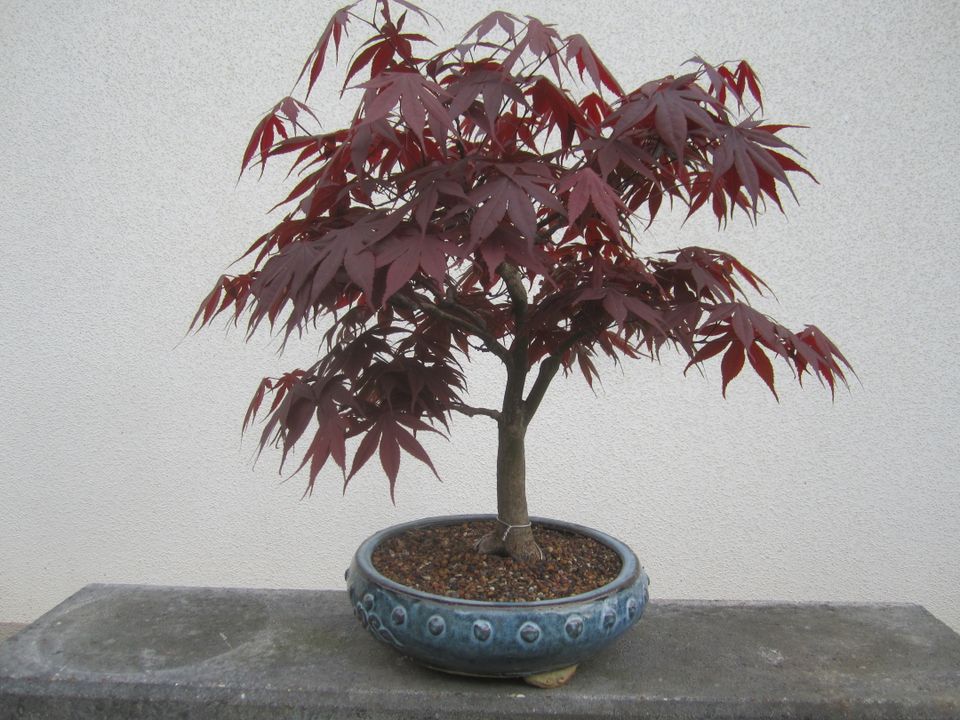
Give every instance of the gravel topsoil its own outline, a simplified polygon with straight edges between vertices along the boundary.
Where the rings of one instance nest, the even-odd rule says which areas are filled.
[[[621,560],[614,550],[591,538],[550,528],[534,523],[534,537],[545,553],[544,560],[526,565],[507,557],[481,554],[473,548],[479,538],[489,532],[503,529],[494,521],[476,521],[411,530],[387,539],[374,550],[372,557],[374,567],[384,576],[409,587],[434,594],[465,599],[504,602],[532,601],[562,598],[592,590],[614,580],[621,569]]]

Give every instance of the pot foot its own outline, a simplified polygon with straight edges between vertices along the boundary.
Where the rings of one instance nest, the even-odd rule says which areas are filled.
[[[567,667],[552,671],[526,676],[522,678],[527,684],[544,689],[552,689],[560,687],[566,684],[573,676],[577,669],[578,665],[572,665]]]

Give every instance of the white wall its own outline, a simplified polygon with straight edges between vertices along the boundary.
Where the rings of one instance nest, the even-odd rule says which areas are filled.
[[[212,330],[183,339],[192,312],[218,275],[273,220],[264,213],[279,196],[279,176],[235,183],[243,146],[260,115],[287,92],[334,5],[328,2],[61,2],[9,2],[0,31],[0,365],[3,408],[0,455],[0,620],[29,621],[87,582],[338,588],[354,546],[379,527],[423,515],[494,510],[494,432],[486,419],[456,419],[452,443],[431,446],[445,484],[405,460],[395,508],[378,473],[360,475],[343,498],[336,473],[325,476],[313,498],[300,502],[301,479],[279,485],[272,453],[251,470],[253,435],[240,442],[240,419],[258,378],[311,360],[313,339],[277,358],[275,342]],[[822,184],[797,181],[801,205],[762,218],[757,230],[740,218],[721,236],[707,217],[682,227],[668,219],[643,238],[649,252],[693,243],[731,248],[775,288],[781,303],[762,306],[788,324],[816,323],[833,336],[854,363],[863,382],[832,402],[827,391],[783,385],[778,405],[756,379],[736,381],[723,401],[718,368],[682,379],[680,359],[606,370],[604,390],[595,399],[578,377],[554,386],[530,435],[530,501],[534,512],[605,528],[636,548],[652,576],[655,597],[917,601],[960,630],[957,323],[960,192],[955,166],[960,152],[954,82],[960,12],[952,3],[719,2],[623,3],[613,12],[585,11],[583,2],[511,0],[509,7],[584,33],[627,85],[670,73],[695,52],[715,61],[748,57],[765,81],[769,116],[811,126],[792,134]],[[432,4],[452,35],[495,6],[494,0]],[[496,367],[481,364],[471,376],[479,398],[493,403],[501,377]],[[345,113],[328,94],[315,103],[332,126]]]

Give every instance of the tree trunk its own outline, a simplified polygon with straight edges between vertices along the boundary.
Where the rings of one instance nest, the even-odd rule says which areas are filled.
[[[497,505],[499,521],[497,529],[481,539],[478,549],[482,552],[507,555],[521,562],[534,562],[543,558],[543,553],[534,538],[529,519],[525,489],[525,443],[526,425],[520,417],[508,419],[505,415],[500,421],[498,431],[497,480]]]
[[[525,437],[527,426],[545,387],[538,388],[535,401],[532,406],[524,402],[524,390],[528,369],[527,295],[522,275],[515,266],[505,262],[498,265],[498,271],[511,298],[515,320],[515,337],[506,360],[507,376],[501,411],[498,418],[497,487],[498,527],[479,541],[478,548],[481,552],[507,555],[521,562],[533,562],[543,559],[543,552],[536,542],[530,525],[525,490]]]

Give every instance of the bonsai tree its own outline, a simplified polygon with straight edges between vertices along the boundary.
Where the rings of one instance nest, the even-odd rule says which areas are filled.
[[[722,227],[739,210],[752,221],[771,203],[781,210],[783,189],[793,194],[791,175],[809,175],[780,133],[791,126],[763,121],[759,80],[747,61],[712,65],[696,56],[688,73],[656,79],[626,91],[581,35],[561,36],[551,24],[496,11],[471,27],[459,45],[438,51],[428,37],[407,27],[413,21],[431,24],[431,16],[405,0],[374,0],[369,17],[352,5],[336,11],[303,67],[304,100],[285,96],[258,123],[243,156],[241,172],[287,156],[301,179],[282,203],[284,217],[246,251],[253,265],[246,273],[222,276],[196,313],[194,328],[225,312],[253,332],[265,321],[288,339],[324,322],[321,357],[313,366],[261,381],[243,421],[245,430],[272,394],[258,449],[270,444],[282,449],[281,468],[298,441],[305,447],[296,470],[308,469],[307,493],[330,460],[340,468],[345,484],[377,453],[393,497],[403,453],[436,470],[417,435],[446,430],[452,413],[485,417],[498,425],[496,475],[499,530],[481,539],[479,550],[529,561],[542,557],[529,524],[524,445],[529,427],[558,372],[579,372],[592,386],[598,357],[656,359],[665,345],[687,355],[690,367],[719,356],[723,394],[747,363],[776,396],[772,358],[778,356],[801,382],[808,373],[834,391],[849,364],[829,339],[813,325],[794,333],[747,304],[746,291],[764,292],[765,284],[736,258],[715,250],[692,246],[644,257],[642,233],[666,203],[691,215],[707,207]],[[343,90],[360,93],[349,127],[324,132],[306,101],[331,55],[357,26],[370,34],[347,62]],[[476,407],[465,400],[464,360],[488,352],[504,364],[505,380],[500,408]]]

